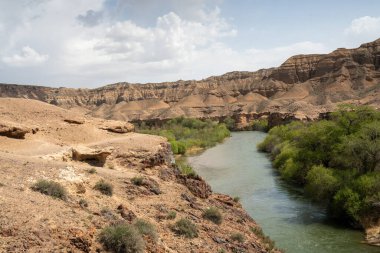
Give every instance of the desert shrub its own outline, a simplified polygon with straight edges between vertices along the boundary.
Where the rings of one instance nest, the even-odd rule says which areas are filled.
[[[94,189],[98,190],[100,192],[105,195],[112,196],[113,192],[113,187],[110,183],[103,181],[105,180],[100,180],[95,184]]]
[[[320,201],[330,199],[335,192],[339,186],[339,179],[334,176],[332,170],[324,167],[320,165],[321,166],[314,166],[308,173],[306,178],[307,182],[305,189],[308,195],[315,200]]]
[[[134,226],[127,224],[117,224],[119,225],[114,225],[104,228],[101,232],[99,237],[99,241],[103,244],[106,249],[118,253],[143,253],[145,249],[145,245],[142,236]]]
[[[265,236],[265,235],[261,227],[250,227],[250,230],[256,235],[260,238],[264,238]]]
[[[242,243],[245,241],[245,236],[243,234],[239,233],[233,233],[232,235],[231,233],[230,239],[234,241],[236,241]]]
[[[196,177],[197,175],[193,168],[187,163],[179,160],[175,162],[182,175],[189,177]]]
[[[133,177],[131,180],[132,183],[137,186],[141,186],[143,184],[144,180],[144,178],[142,177]]]
[[[89,174],[95,174],[97,172],[95,168],[92,168],[87,171]]]
[[[150,237],[154,240],[157,240],[157,232],[153,224],[149,223],[149,222],[142,219],[137,219],[133,224],[136,229],[143,235],[149,236]]]
[[[37,191],[43,194],[51,196],[54,198],[56,198],[64,200],[67,198],[67,193],[65,189],[62,185],[58,183],[53,181],[43,180],[38,180],[31,188],[32,190]]]
[[[239,201],[240,203],[240,197],[239,196],[235,196],[233,199],[233,201],[238,203]]]
[[[198,237],[198,231],[196,225],[189,220],[183,218],[179,220],[172,226],[172,230],[178,235],[182,235],[186,237],[187,238],[193,238]]]
[[[220,225],[222,222],[222,215],[218,209],[214,207],[212,207],[205,209],[203,212],[202,217],[213,222],[214,223]]]
[[[166,217],[168,219],[172,220],[176,218],[177,213],[174,211],[169,211]]]
[[[79,205],[83,208],[88,207],[88,202],[84,199],[80,199],[78,203],[79,203]]]

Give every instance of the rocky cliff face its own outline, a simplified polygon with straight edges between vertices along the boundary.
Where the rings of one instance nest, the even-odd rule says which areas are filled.
[[[76,89],[10,85],[6,84],[0,85],[0,97],[19,97],[36,99],[66,108],[80,107],[86,108],[90,115],[109,119],[126,120],[166,119],[181,116],[203,118],[218,118],[228,116],[245,117],[251,119],[274,112],[289,113],[299,119],[310,119],[317,118],[320,114],[332,110],[338,103],[345,102],[372,105],[376,107],[380,107],[380,39],[373,42],[365,44],[355,49],[338,49],[329,54],[309,55],[300,55],[291,57],[279,67],[251,72],[232,72],[219,76],[214,76],[198,81],[184,81],[180,80],[175,82],[139,84],[121,83],[114,84],[95,89]]]

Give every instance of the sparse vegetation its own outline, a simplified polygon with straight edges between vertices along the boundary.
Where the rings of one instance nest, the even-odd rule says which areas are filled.
[[[99,241],[103,244],[106,249],[118,253],[142,253],[145,249],[145,245],[142,237],[138,230],[134,226],[127,224],[117,224],[119,225],[114,225],[104,228],[101,232],[99,237]]]
[[[338,111],[331,114],[329,120],[307,123],[296,122],[272,128],[264,141],[257,146],[259,150],[270,153],[273,160],[273,164],[278,170],[281,176],[287,181],[303,186],[307,195],[316,201],[326,204],[331,215],[336,218],[350,224],[360,223],[363,218],[370,216],[376,211],[375,204],[380,202],[380,112],[365,106],[342,105]]]
[[[144,178],[142,177],[133,177],[132,179],[131,177],[131,181],[134,185],[138,186],[141,186],[143,184],[144,180]]]
[[[237,203],[240,202],[240,197],[239,196],[235,196],[233,199],[233,201]]]
[[[202,216],[204,218],[211,221],[216,224],[219,225],[222,223],[222,215],[220,211],[215,207],[211,207],[209,208],[204,210]]]
[[[180,159],[177,159],[176,164],[182,175],[189,177],[196,177],[197,175],[193,168],[187,163],[184,161]]]
[[[231,234],[230,238],[232,239],[230,240],[236,241],[240,243],[243,243],[245,240],[245,236],[243,234],[239,233],[235,233]]]
[[[88,202],[84,199],[80,199],[79,201],[79,205],[83,208],[84,208],[88,207]]]
[[[39,180],[30,188],[33,190],[49,196],[51,196],[54,198],[63,199],[61,200],[66,200],[67,196],[67,193],[64,187],[60,184],[56,182],[42,179],[43,180]]]
[[[103,181],[105,180],[102,180],[98,181],[94,187],[94,188],[103,194],[108,196],[112,196],[113,192],[113,187],[110,183]]]
[[[213,146],[220,142],[227,137],[231,135],[225,123],[220,123],[209,120],[190,119],[188,118],[180,117],[178,118],[172,119],[164,123],[160,126],[149,126],[143,123],[136,127],[136,131],[142,133],[158,135],[166,137],[170,143],[174,154],[184,154],[192,148],[205,148]]]
[[[173,230],[176,234],[185,236],[187,238],[193,238],[198,237],[198,231],[196,225],[189,220],[184,218],[182,218],[176,222],[172,228]]]
[[[275,248],[275,244],[273,240],[268,236],[265,235],[263,231],[260,227],[250,227],[250,230],[257,236],[261,239],[266,246],[265,246],[268,251],[269,249],[269,251]],[[281,252],[283,251],[279,250],[277,250]]]
[[[153,224],[150,223],[142,219],[137,219],[133,224],[136,229],[143,235],[149,236],[151,239],[156,240],[157,240],[157,232]]]
[[[172,220],[176,218],[177,213],[174,211],[169,211],[166,217],[168,219]]]

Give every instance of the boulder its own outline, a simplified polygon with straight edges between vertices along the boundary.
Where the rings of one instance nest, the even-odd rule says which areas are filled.
[[[108,121],[107,121],[99,128],[105,130],[106,130],[110,132],[119,133],[124,133],[133,132],[134,130],[134,125],[130,123],[126,122],[110,120]]]
[[[31,129],[29,128],[13,122],[3,121],[1,121],[0,124],[0,135],[12,138],[23,139],[25,138],[25,134],[31,132]]]
[[[112,153],[113,149],[109,147],[108,148],[98,149],[92,149],[87,147],[79,146],[78,147],[72,148],[72,156],[73,160],[82,161],[89,161],[98,162],[102,164],[104,164],[106,160],[107,157]]]

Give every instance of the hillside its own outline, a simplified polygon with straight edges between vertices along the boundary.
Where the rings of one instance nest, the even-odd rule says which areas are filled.
[[[130,123],[97,119],[41,102],[28,99],[0,98],[0,170],[2,176],[0,182],[0,252],[104,252],[104,247],[99,240],[101,232],[104,228],[113,224],[134,224],[142,219],[153,225],[156,235],[144,235],[145,252],[217,252],[222,249],[228,252],[269,252],[269,242],[258,233],[259,227],[232,197],[211,192],[210,188],[200,177],[189,177],[182,175],[172,162],[172,153],[166,139],[161,137],[134,133]],[[198,237],[191,239],[176,234],[173,225],[182,218],[190,220],[198,231]],[[41,193],[36,184],[41,180],[55,181],[63,187],[64,193],[57,191]],[[204,218],[202,213],[210,207],[217,207],[222,216],[222,223],[218,225]],[[113,191],[97,187],[98,182],[111,184]],[[244,240],[234,240],[231,236],[237,233],[244,235]]]
[[[14,97],[35,99],[66,108],[79,108],[96,117],[110,119],[134,121],[139,120],[159,120],[182,116],[200,118],[219,118],[227,116],[233,116],[242,124],[255,118],[275,112],[280,112],[292,117],[303,119],[319,118],[320,114],[333,110],[337,103],[343,102],[370,105],[380,108],[380,39],[373,42],[364,44],[358,48],[352,49],[340,48],[328,54],[306,55],[299,55],[291,57],[280,66],[275,68],[265,69],[254,72],[232,72],[219,76],[215,76],[199,81],[184,81],[180,80],[175,82],[139,84],[121,83],[114,84],[95,89],[84,89],[52,88],[36,86],[26,86],[6,84],[0,85],[0,97]]]

